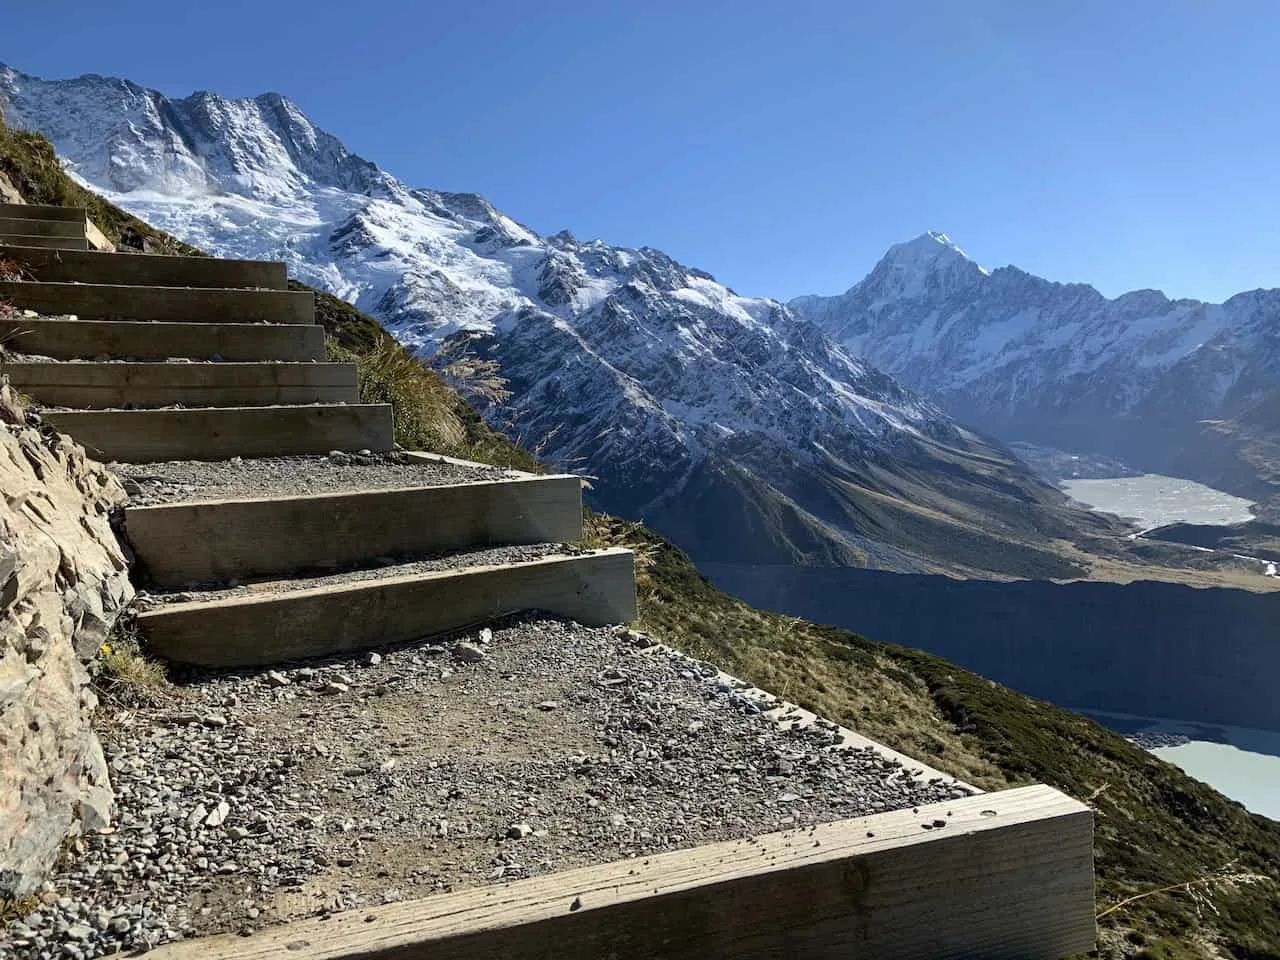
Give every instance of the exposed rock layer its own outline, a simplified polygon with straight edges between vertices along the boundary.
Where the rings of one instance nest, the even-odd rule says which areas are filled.
[[[0,383],[0,631],[0,897],[21,897],[35,890],[56,859],[63,839],[78,832],[107,825],[112,797],[102,750],[89,722],[96,703],[86,666],[106,640],[115,618],[132,597],[125,557],[109,522],[108,511],[125,497],[120,482],[67,437],[47,434],[22,410],[7,383]]]

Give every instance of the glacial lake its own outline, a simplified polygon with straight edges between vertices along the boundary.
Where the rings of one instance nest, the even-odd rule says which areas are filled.
[[[1193,481],[1156,474],[1104,479],[1067,479],[1058,484],[1072,498],[1096,510],[1134,519],[1143,531],[1177,522],[1204,524],[1229,524],[1251,520],[1250,501]]]
[[[1190,742],[1175,746],[1157,748],[1151,751],[1158,757],[1179,767],[1190,776],[1211,786],[1224,795],[1239,802],[1251,811],[1280,821],[1280,732],[1237,727],[1204,724],[1085,710],[1078,711],[1125,735],[1141,732],[1180,734],[1190,738]]]

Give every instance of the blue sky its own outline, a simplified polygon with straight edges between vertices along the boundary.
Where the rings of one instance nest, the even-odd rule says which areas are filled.
[[[128,5],[61,0],[5,11],[0,60],[49,79],[89,72],[123,76],[175,96],[206,88],[232,97],[282,91],[359,153],[414,185],[475,191],[542,233],[562,228],[622,245],[655,245],[746,293],[781,297],[841,291],[865,274],[889,243],[943,229],[988,267],[1012,263],[1055,280],[1091,282],[1109,295],[1144,286],[1209,300],[1280,281],[1280,130],[1276,110],[1280,79],[1280,2],[1238,0],[1057,0],[873,2],[869,0],[478,0],[422,2],[133,2]]]

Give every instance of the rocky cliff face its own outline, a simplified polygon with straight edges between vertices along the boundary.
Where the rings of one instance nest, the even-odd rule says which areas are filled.
[[[119,482],[66,437],[45,434],[30,421],[6,383],[0,385],[0,634],[0,897],[21,897],[35,890],[56,858],[65,837],[107,825],[112,797],[102,750],[89,722],[97,700],[88,685],[87,662],[99,652],[117,615],[132,597],[126,561],[108,519],[108,510],[125,497]]]

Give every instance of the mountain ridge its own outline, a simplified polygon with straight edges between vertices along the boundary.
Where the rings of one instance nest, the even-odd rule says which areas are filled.
[[[1076,452],[1117,456],[1144,469],[1226,484],[1228,490],[1261,500],[1280,495],[1280,484],[1256,478],[1274,472],[1272,464],[1252,471],[1230,463],[1250,460],[1245,441],[1226,442],[1224,435],[1257,435],[1234,421],[1265,404],[1280,386],[1280,289],[1243,291],[1219,303],[1170,298],[1156,290],[1133,290],[1109,299],[1087,283],[1055,283],[1011,266],[988,271],[951,262],[941,271],[938,257],[920,260],[909,288],[892,283],[884,260],[842,295],[798,298],[788,304],[850,350],[864,356],[959,419],[1008,442],[1026,441]]]
[[[743,297],[652,247],[630,249],[560,233],[543,238],[476,195],[409,187],[314,126],[287,97],[228,100],[209,92],[175,100],[125,81],[84,78],[48,82],[0,67],[0,102],[15,121],[46,132],[77,177],[125,208],[200,248],[219,254],[284,260],[296,278],[349,301],[382,320],[404,344],[426,355],[459,342],[497,361],[513,389],[511,403],[486,409],[487,418],[538,444],[549,460],[593,475],[592,502],[614,513],[645,519],[701,559],[740,556],[760,562],[881,565],[904,571],[945,570],[1001,575],[1073,576],[1081,570],[1047,548],[1046,530],[1068,537],[1079,526],[1099,533],[1108,524],[1071,507],[1013,457],[836,343],[776,300]],[[751,540],[689,512],[686,493],[756,533]],[[906,490],[921,503],[887,502]]]

